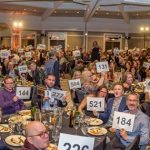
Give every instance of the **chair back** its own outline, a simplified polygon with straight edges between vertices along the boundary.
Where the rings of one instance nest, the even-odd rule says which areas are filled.
[[[76,92],[79,103],[83,100],[86,95],[86,92],[82,90],[77,89],[75,90]]]
[[[141,111],[150,117],[150,102],[144,102],[140,107]]]
[[[140,150],[139,145],[140,139],[140,135],[137,135],[133,141],[133,142],[129,144],[129,146],[124,150]]]

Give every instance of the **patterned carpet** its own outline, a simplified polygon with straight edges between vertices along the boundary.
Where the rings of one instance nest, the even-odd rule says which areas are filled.
[[[69,81],[70,77],[67,73],[67,76],[66,74],[64,79],[61,79],[61,84],[60,82],[61,86],[61,89],[65,91],[67,91],[66,96],[66,100],[68,103],[66,110],[68,107],[72,107],[74,104],[72,100],[69,88],[68,79]]]

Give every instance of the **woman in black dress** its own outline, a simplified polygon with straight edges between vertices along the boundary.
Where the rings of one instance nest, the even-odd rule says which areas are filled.
[[[100,61],[100,56],[99,47],[97,41],[94,41],[93,44],[93,48],[91,54],[91,60],[92,62],[96,60]]]

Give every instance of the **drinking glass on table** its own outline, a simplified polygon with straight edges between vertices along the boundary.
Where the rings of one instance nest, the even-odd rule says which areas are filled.
[[[53,128],[52,115],[52,113],[50,113],[49,120],[49,129],[52,130]]]
[[[91,118],[92,117],[86,116],[85,118],[85,122],[87,125],[88,128],[90,126]]]
[[[62,115],[60,115],[57,117],[56,128],[58,128],[60,131],[62,127]]]
[[[73,126],[76,131],[76,136],[77,134],[77,130],[78,130],[80,126],[80,122],[79,118],[75,118],[77,119],[74,119],[73,124]]]
[[[15,123],[13,121],[9,120],[8,123],[10,130],[10,131],[11,136],[14,132],[15,128]]]
[[[41,114],[40,109],[36,109],[34,116],[34,117],[36,121],[40,121],[41,123],[42,118]]]
[[[23,127],[22,122],[18,122],[16,125],[16,129],[19,134],[21,134],[23,130],[22,125]]]
[[[60,132],[59,131],[56,127],[54,127],[52,133],[52,139],[53,139],[55,143],[54,143],[56,146],[59,139]]]

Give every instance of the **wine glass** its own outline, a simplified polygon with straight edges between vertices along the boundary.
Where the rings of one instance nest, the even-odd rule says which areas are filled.
[[[88,127],[89,127],[91,122],[91,118],[88,116],[86,116],[85,119],[85,121]]]
[[[36,109],[36,111],[34,115],[34,117],[36,121],[40,121],[41,123],[42,119],[42,118],[41,114],[40,109]]]
[[[16,126],[17,128],[18,134],[21,134],[23,129],[22,128],[22,122],[18,122],[16,125],[18,126]]]
[[[60,131],[62,127],[62,115],[59,115],[57,118],[56,129],[57,127]]]
[[[52,117],[52,113],[50,113],[49,120],[49,129],[52,130],[53,128]]]
[[[55,143],[54,143],[56,146],[59,139],[60,132],[59,131],[55,126],[52,132],[52,139],[53,139]]]
[[[15,123],[13,121],[9,120],[8,122],[10,130],[10,131],[11,136],[14,132],[15,128]]]
[[[64,110],[63,115],[63,117],[67,120],[68,120],[71,112],[71,110],[67,109],[69,110]]]
[[[77,117],[75,120],[74,118],[73,125],[74,129],[76,130],[76,136],[77,134],[77,130],[79,129],[80,125],[80,121]]]

